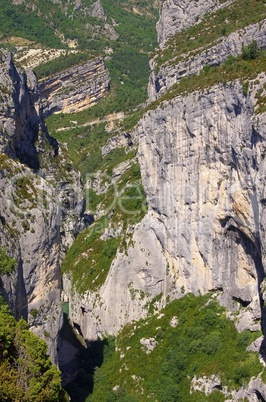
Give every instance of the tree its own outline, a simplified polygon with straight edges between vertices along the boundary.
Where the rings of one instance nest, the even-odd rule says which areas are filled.
[[[22,319],[16,322],[5,302],[0,297],[0,401],[13,402],[65,402],[69,400],[66,392],[62,389],[60,373],[47,355],[47,347],[45,342],[28,330],[26,322]]]
[[[5,248],[0,248],[0,276],[6,274],[10,274],[14,270],[16,262],[13,258],[7,255],[6,250]]]

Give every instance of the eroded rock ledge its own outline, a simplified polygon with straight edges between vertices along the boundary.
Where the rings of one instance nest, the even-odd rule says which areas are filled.
[[[84,110],[90,107],[96,103],[106,94],[109,89],[110,79],[109,74],[104,64],[102,57],[98,57],[83,64],[68,69],[45,80],[40,83],[40,96],[42,104],[42,109],[45,116],[55,113],[63,112],[64,113],[72,113]]]

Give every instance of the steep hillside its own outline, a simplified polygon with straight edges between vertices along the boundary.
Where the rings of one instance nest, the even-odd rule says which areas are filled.
[[[266,21],[266,4],[264,0],[196,1],[167,0],[161,4],[157,30],[159,46],[155,51],[154,31],[158,4],[147,1],[132,2],[116,1],[15,1],[2,3],[2,45],[12,48],[19,67],[15,66],[9,53],[3,50],[0,79],[1,89],[1,236],[1,249],[18,262],[11,272],[1,273],[1,290],[17,318],[22,314],[32,329],[46,340],[53,361],[59,346],[60,364],[64,371],[64,384],[74,402],[97,401],[165,402],[180,401],[257,401],[266,399],[265,366],[265,227]],[[38,89],[35,75],[27,69],[32,62],[41,82]],[[63,323],[62,300],[65,313],[60,345],[58,336]],[[74,340],[68,322],[83,345]],[[45,34],[39,33],[38,24],[43,24]],[[40,62],[30,58],[35,53]],[[43,115],[49,116],[44,124]]]

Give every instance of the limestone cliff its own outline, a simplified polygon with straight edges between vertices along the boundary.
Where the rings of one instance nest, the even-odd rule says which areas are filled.
[[[87,109],[99,101],[107,92],[109,88],[110,80],[109,74],[104,64],[102,57],[98,57],[85,63],[66,70],[47,79],[40,83],[40,95],[42,104],[42,108],[44,115],[48,115],[61,112],[66,113],[76,112]]]
[[[265,114],[254,116],[255,99],[251,96],[245,97],[240,82],[236,81],[225,85],[217,85],[200,93],[195,92],[183,97],[178,97],[146,115],[139,126],[139,160],[141,165],[143,182],[153,216],[150,225],[155,231],[168,265],[168,272],[174,284],[174,292],[180,295],[182,291],[195,293],[216,290],[222,291],[221,299],[230,309],[233,300],[260,312],[260,306],[258,289],[264,277],[264,228],[262,223],[264,219],[264,156],[265,148],[263,127],[265,119]],[[246,325],[259,326],[260,313],[255,313],[254,322]],[[262,88],[265,81],[265,77],[263,73],[258,79]]]
[[[185,77],[197,74],[206,66],[215,66],[219,65],[227,60],[229,56],[237,56],[241,54],[244,46],[248,45],[255,40],[260,48],[266,48],[266,20],[265,19],[255,24],[251,24],[239,30],[233,32],[227,36],[223,36],[212,42],[205,45],[198,49],[194,49],[187,53],[184,53],[178,56],[172,57],[166,62],[159,66],[157,65],[158,61],[157,55],[150,61],[151,71],[148,89],[149,97],[150,102],[157,99],[165,93],[176,83],[183,77]]]
[[[106,281],[99,291],[82,296],[72,295],[70,299],[72,320],[80,324],[83,335],[88,339],[94,338],[101,333],[107,332],[114,333],[127,322],[147,314],[148,303],[157,295],[163,295],[157,306],[163,305],[167,296],[175,298],[189,292],[197,294],[209,291],[219,291],[220,301],[230,309],[238,308],[237,325],[239,329],[259,330],[261,323],[261,295],[259,289],[265,274],[264,195],[265,148],[264,137],[265,114],[254,116],[255,98],[244,96],[241,84],[237,81],[225,85],[217,85],[201,93],[195,92],[184,97],[180,96],[147,113],[138,125],[135,135],[139,143],[138,157],[142,172],[142,179],[147,197],[149,212],[135,228],[133,235],[129,237],[127,252],[118,254],[112,265]],[[266,79],[263,74],[257,79],[262,87]]]
[[[207,0],[209,1],[201,0],[196,1],[184,0],[167,0],[162,2],[160,13],[160,18],[157,24],[157,37],[159,45],[163,46],[169,38],[177,32],[179,32],[199,22],[203,16],[207,13],[211,12],[220,8],[228,6],[234,0],[221,1],[223,0]]]
[[[2,51],[1,55],[0,72],[0,93],[1,99],[0,122],[0,225],[1,229],[0,246],[6,248],[8,254],[14,257],[17,262],[16,271],[10,276],[3,276],[0,281],[1,291],[16,317],[24,317],[33,331],[46,340],[51,358],[56,361],[58,341],[58,333],[62,324],[61,295],[61,280],[59,266],[63,245],[73,241],[74,231],[81,227],[80,216],[82,209],[82,194],[80,190],[79,175],[74,171],[69,170],[67,175],[64,169],[65,158],[56,141],[49,136],[39,110],[39,96],[36,78],[32,72],[23,72],[15,67],[10,53]],[[62,201],[68,196],[68,206]]]
[[[152,105],[140,121],[132,136],[138,145],[138,159],[141,167],[142,181],[147,197],[148,213],[140,223],[128,229],[126,251],[118,252],[112,264],[105,282],[98,290],[80,295],[76,291],[70,292],[72,277],[65,277],[65,289],[70,301],[70,316],[73,322],[78,323],[85,338],[92,339],[105,332],[116,333],[125,323],[147,315],[150,303],[159,308],[170,298],[180,297],[185,293],[192,292],[196,294],[212,291],[217,292],[220,302],[234,312],[236,324],[239,330],[245,329],[258,330],[265,325],[263,299],[265,270],[264,199],[265,114],[259,107],[265,95],[265,75],[263,71],[249,82],[249,92],[245,91],[241,79],[235,79],[222,84],[209,85],[200,90],[190,90],[175,96],[171,95],[171,88],[180,78],[182,69],[184,75],[199,73],[205,64],[220,64],[230,55],[240,54],[244,45],[250,44],[255,37],[259,47],[265,47],[265,20],[257,24],[248,25],[240,30],[220,39],[206,50],[195,52],[193,56],[182,59],[168,67],[160,68],[161,91],[157,87],[154,79],[156,72],[151,70],[150,93],[152,99],[158,98],[156,106]],[[160,96],[168,92],[170,100],[160,101]],[[213,7],[214,3],[210,1],[206,6]]]

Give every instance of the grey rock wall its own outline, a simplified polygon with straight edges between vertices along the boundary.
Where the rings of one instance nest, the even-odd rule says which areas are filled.
[[[9,276],[5,275],[0,278],[0,290],[16,318],[22,317],[26,319],[31,329],[47,342],[49,353],[53,361],[57,360],[58,335],[62,324],[60,263],[65,247],[72,243],[75,235],[82,227],[81,215],[83,210],[82,191],[79,175],[74,170],[68,171],[63,169],[65,161],[56,141],[49,136],[39,109],[39,93],[36,79],[33,73],[21,71],[16,68],[9,53],[4,51],[1,53],[0,72],[0,236],[0,247],[6,248],[8,254],[17,261],[16,270]]]
[[[157,99],[169,90],[173,84],[179,81],[182,77],[186,77],[194,74],[198,74],[206,65],[212,66],[216,66],[226,61],[226,60],[230,55],[237,56],[241,54],[244,46],[246,46],[255,40],[257,43],[259,48],[266,48],[266,21],[264,20],[259,23],[250,25],[225,37],[221,37],[213,43],[208,45],[204,48],[182,55],[176,59],[172,59],[168,62],[160,67],[158,73],[156,69],[156,57],[150,61],[151,73],[148,87],[149,101]]]
[[[219,8],[228,6],[233,0],[224,1],[216,0],[197,0],[193,1],[189,0],[167,0],[163,2],[160,12],[160,16],[159,20],[157,24],[157,37],[159,45],[163,47],[168,39],[176,33],[188,28],[193,25],[200,21],[203,16],[207,13],[217,10]]]
[[[28,321],[30,329],[47,341],[49,353],[53,361],[56,361],[58,340],[58,332],[62,325],[62,317],[60,296],[61,290],[61,283],[59,267],[60,255],[60,245],[59,226],[57,222],[57,214],[56,195],[53,187],[44,180],[36,175],[29,169],[17,162],[7,159],[5,165],[1,164],[0,193],[1,234],[0,239],[0,246],[6,248],[9,255],[15,258],[17,262],[16,271],[10,276],[3,276],[0,281],[1,292],[8,303],[14,315],[18,320],[21,316]]]
[[[147,196],[149,208],[157,214],[157,224],[152,226],[160,228],[156,232],[166,256],[170,274],[174,281],[177,293],[182,289],[193,293],[217,290],[222,291],[220,299],[228,308],[233,308],[232,300],[245,307],[255,302],[260,310],[258,291],[265,274],[264,201],[264,184],[263,177],[265,169],[264,155],[265,149],[265,115],[254,115],[255,98],[244,96],[241,85],[238,81],[222,86],[215,86],[200,93],[196,92],[186,96],[177,98],[148,113],[139,125],[139,161],[141,166],[143,183]],[[265,84],[263,73],[259,78],[261,87]],[[253,315],[254,320],[258,319],[257,313]],[[258,330],[261,324],[257,321]]]
[[[35,169],[39,169],[38,152],[35,143],[37,140],[39,131],[41,127],[41,122],[39,114],[39,98],[37,86],[37,81],[35,75],[30,71],[23,72],[19,73],[15,67],[10,53],[2,51],[1,55],[0,68],[0,88],[1,92],[0,117],[0,127],[1,131],[0,144],[1,151],[13,158],[17,157],[22,162]]]
[[[146,193],[149,211],[142,221],[128,233],[127,251],[118,254],[113,262],[104,285],[96,292],[88,292],[82,296],[70,291],[70,278],[64,277],[64,289],[69,296],[71,320],[79,324],[85,339],[94,339],[105,333],[116,333],[125,323],[146,316],[150,302],[159,295],[158,309],[163,306],[167,297],[175,298],[189,292],[197,294],[215,291],[221,303],[231,310],[235,310],[235,320],[239,329],[259,330],[263,313],[261,306],[263,296],[260,289],[265,273],[265,165],[264,156],[266,151],[265,136],[265,114],[254,115],[256,101],[255,94],[265,83],[265,75],[261,74],[256,81],[256,92],[248,97],[244,96],[241,84],[237,81],[179,97],[164,103],[155,110],[147,112],[138,125],[135,136],[139,143],[138,159],[141,167],[143,185]]]

